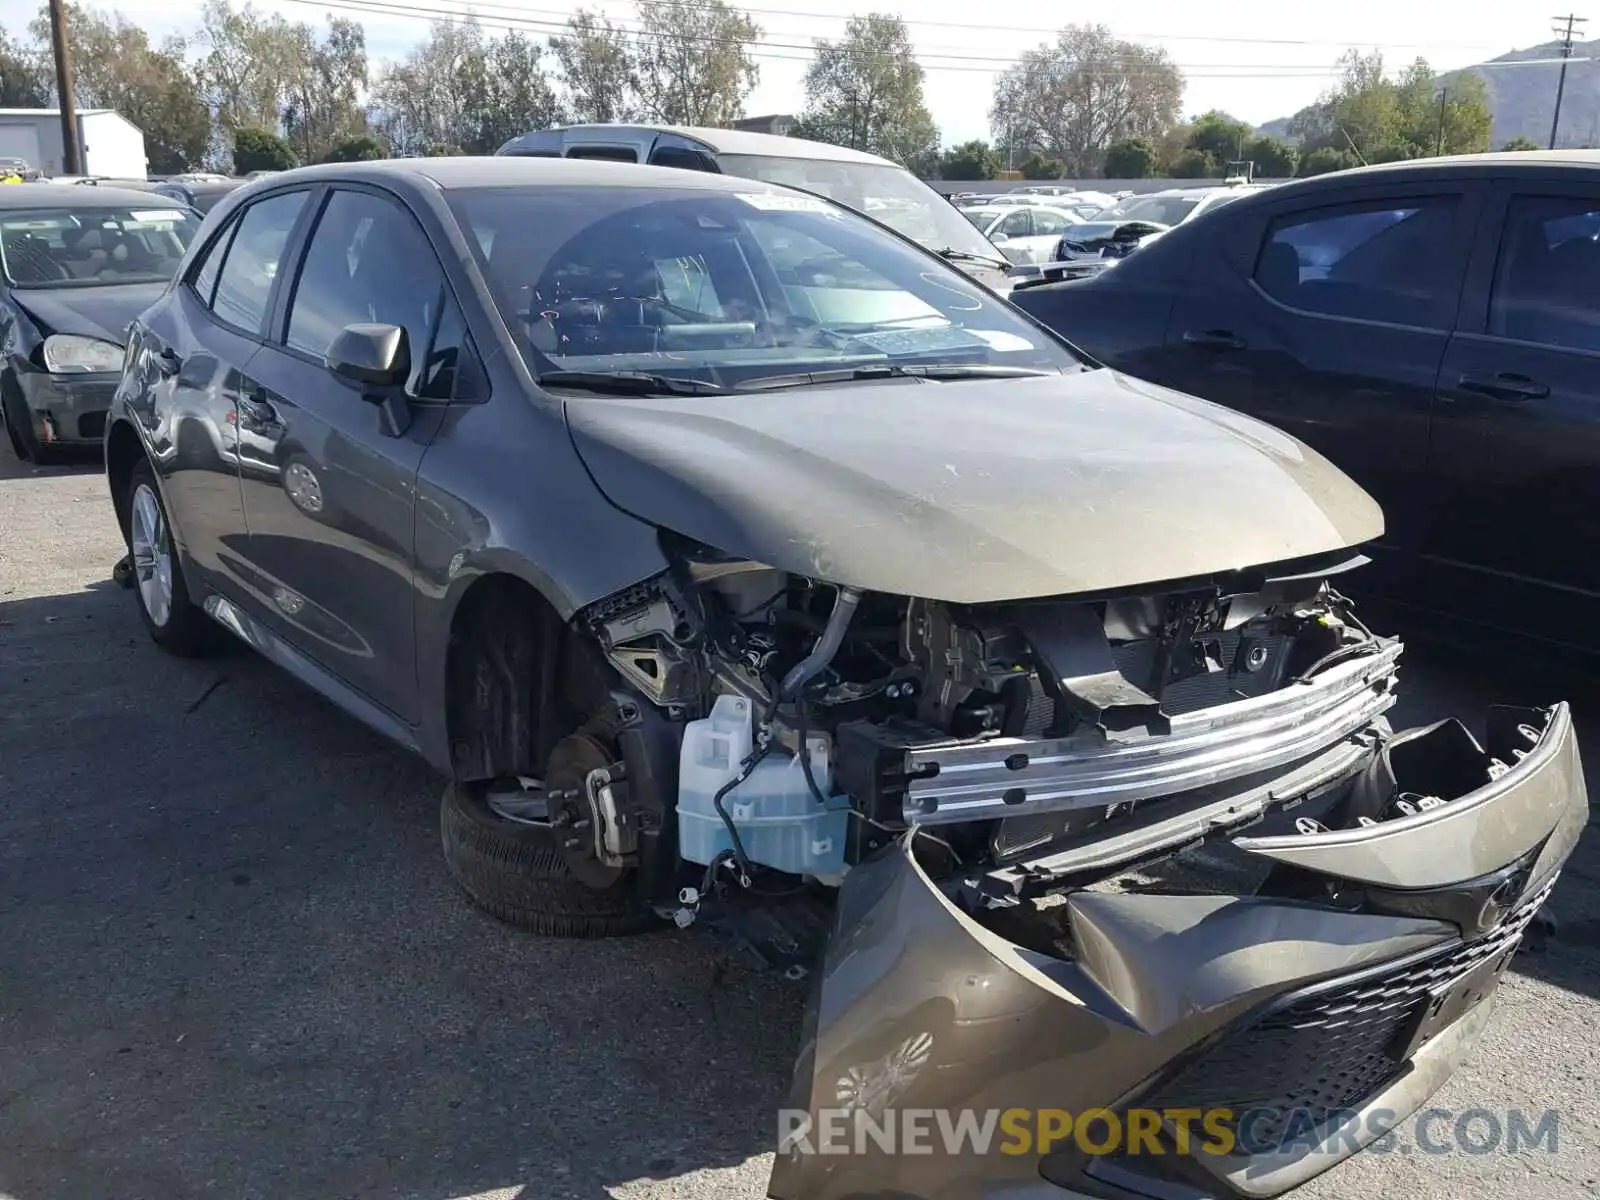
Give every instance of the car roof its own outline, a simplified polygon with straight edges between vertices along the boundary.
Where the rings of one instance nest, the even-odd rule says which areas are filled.
[[[65,187],[57,184],[37,183],[22,183],[0,188],[0,211],[37,208],[120,209],[135,206],[142,208],[187,208],[183,202],[156,192],[99,185]]]
[[[582,124],[555,126],[543,131],[529,131],[524,137],[542,133],[587,136],[614,141],[618,136],[641,132],[674,134],[700,143],[714,154],[740,154],[844,162],[884,166],[896,166],[890,160],[849,148],[794,137],[730,129],[679,125],[643,124]]]
[[[774,192],[786,190],[746,177],[690,170],[672,170],[650,165],[601,160],[507,155],[395,159],[356,163],[333,163],[297,168],[247,183],[244,189],[266,192],[299,183],[339,179],[381,182],[400,179],[429,183],[443,190],[548,186],[611,187],[734,192]]]

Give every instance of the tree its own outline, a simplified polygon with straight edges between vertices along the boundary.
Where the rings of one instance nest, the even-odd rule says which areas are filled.
[[[299,165],[293,149],[285,139],[267,130],[245,127],[233,131],[232,171],[237,175],[245,175],[257,170],[287,170]]]
[[[366,119],[361,97],[369,75],[363,28],[352,20],[330,17],[328,36],[319,42],[309,25],[294,29],[299,45],[297,67],[285,81],[284,132],[303,162],[325,160],[334,145],[365,133]]]
[[[1295,175],[1299,154],[1295,147],[1282,139],[1268,135],[1259,135],[1246,143],[1245,158],[1254,163],[1256,176],[1262,178],[1290,178]]]
[[[1048,180],[1066,178],[1066,166],[1059,160],[1034,151],[1027,156],[1017,168],[1027,180]]]
[[[1239,159],[1243,146],[1252,133],[1251,125],[1218,110],[1212,110],[1195,119],[1189,129],[1185,144],[1186,149],[1203,151],[1214,163],[1220,164]]]
[[[1001,163],[998,153],[990,144],[980,139],[975,139],[953,147],[945,151],[940,161],[939,176],[946,180],[959,180],[970,181],[994,179],[1000,171]]]
[[[158,173],[173,173],[198,167],[206,154],[211,136],[211,119],[195,78],[185,63],[185,45],[173,39],[160,48],[152,47],[144,30],[119,15],[110,18],[74,3],[66,8],[68,32],[74,48],[76,100],[79,106],[113,108],[144,132],[148,168]],[[48,8],[44,8],[31,29],[37,42],[49,44]],[[53,99],[53,75],[50,90]]]
[[[1517,152],[1538,150],[1545,149],[1540,144],[1523,135],[1519,135],[1505,143],[1500,149],[1505,152]]]
[[[1067,26],[1054,41],[1028,51],[996,80],[990,115],[991,128],[1005,144],[1034,146],[1063,162],[1065,172],[1082,178],[1098,172],[1109,144],[1126,137],[1156,137],[1176,122],[1183,85],[1181,73],[1164,50],[1115,39],[1106,26]]]
[[[493,154],[507,139],[531,129],[548,127],[561,119],[560,107],[544,67],[543,48],[518,32],[509,32],[497,39],[488,37],[474,19],[435,22],[426,41],[414,48],[405,61],[391,66],[378,82],[373,96],[382,113],[382,129],[394,155],[422,154],[433,144],[452,145],[469,154]]]
[[[1313,149],[1302,156],[1299,165],[1299,176],[1306,177],[1346,169],[1359,165],[1359,161],[1352,152],[1328,146]]]
[[[248,3],[236,11],[227,0],[206,0],[195,42],[204,51],[197,66],[204,96],[215,115],[224,138],[241,128],[276,131],[280,126],[289,95],[289,81],[295,76],[306,48],[302,31],[278,15],[263,16]]]
[[[47,107],[51,101],[52,86],[49,66],[41,55],[0,30],[0,107]]]
[[[470,138],[462,143],[469,153],[492,154],[509,139],[532,130],[544,129],[564,121],[564,114],[545,69],[543,46],[512,30],[487,44],[481,96],[474,97],[476,111]]]
[[[1289,135],[1299,140],[1302,157],[1301,174],[1305,173],[1304,160],[1314,151],[1325,149],[1348,155],[1354,163],[1395,161],[1446,153],[1475,153],[1488,149],[1492,120],[1482,79],[1472,74],[1460,74],[1441,81],[1424,59],[1416,59],[1394,79],[1387,77],[1381,54],[1364,55],[1352,50],[1341,59],[1341,81],[1315,104],[1296,114],[1289,123]],[[1319,164],[1334,161],[1328,156],[1320,157]]]
[[[923,100],[923,68],[917,63],[905,22],[897,15],[876,13],[849,19],[843,38],[836,42],[817,39],[815,57],[805,73],[806,109],[802,118],[809,137],[881,155],[906,165],[938,147],[938,132]]]
[[[1180,151],[1168,164],[1166,174],[1176,179],[1208,179],[1220,175],[1222,168],[1215,158],[1205,150],[1194,148],[1188,148]]]
[[[1149,178],[1154,172],[1158,155],[1157,147],[1146,137],[1128,137],[1113,143],[1107,148],[1104,165],[1104,176],[1109,179],[1130,179]]]
[[[750,16],[729,6],[725,0],[661,0],[639,11],[640,37],[633,55],[633,77],[639,108],[650,119],[666,123],[709,126],[729,125],[742,115],[744,98],[754,89],[760,71],[750,51],[762,32]]]
[[[574,120],[586,123],[606,123],[630,120],[633,115],[633,99],[637,90],[630,47],[625,32],[613,25],[602,15],[581,8],[567,23],[567,34],[550,39],[550,48],[558,63],[558,75]]]
[[[431,143],[423,149],[423,156],[432,158],[458,156],[463,153],[460,147],[445,143]]]
[[[346,138],[334,144],[328,151],[322,161],[327,162],[357,162],[382,160],[389,157],[386,145],[380,138],[370,134],[363,134],[358,136]]]

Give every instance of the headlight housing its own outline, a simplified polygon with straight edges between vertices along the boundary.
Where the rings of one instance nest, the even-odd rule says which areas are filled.
[[[84,373],[115,372],[122,369],[125,351],[123,347],[111,342],[83,336],[57,334],[46,338],[43,344],[42,353],[46,370],[52,373]]]

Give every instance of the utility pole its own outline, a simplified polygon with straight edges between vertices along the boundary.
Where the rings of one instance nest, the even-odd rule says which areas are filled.
[[[1438,128],[1436,151],[1436,158],[1443,155],[1446,119],[1448,87],[1441,87],[1440,94]]]
[[[82,158],[80,149],[74,86],[64,0],[49,0],[49,12],[56,73],[63,147],[62,174],[82,174]]]
[[[1561,61],[1551,129],[1549,140],[1549,149],[1555,150],[1567,69],[1567,60],[1572,58],[1575,27],[1586,23],[1586,19],[1570,14],[1564,17],[1557,16],[1552,20],[1565,23],[1554,27],[1554,31],[1561,39]]]

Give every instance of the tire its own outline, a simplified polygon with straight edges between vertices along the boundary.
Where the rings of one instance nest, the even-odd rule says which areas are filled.
[[[130,557],[134,558],[132,592],[142,619],[153,641],[167,652],[180,657],[200,656],[218,648],[224,633],[190,598],[179,555],[171,537],[171,524],[150,464],[141,458],[130,473],[126,502],[129,524]],[[160,557],[163,553],[170,586],[164,611],[144,584],[150,573],[161,573]],[[149,537],[140,534],[152,504],[160,522],[155,535],[154,551],[141,566],[139,548],[151,544]]]
[[[452,878],[472,903],[501,921],[546,936],[595,940],[635,933],[657,926],[659,920],[641,904],[632,874],[604,889],[590,888],[572,876],[550,827],[508,820],[494,811],[485,799],[483,785],[450,784],[444,793],[439,814],[445,863]]]

